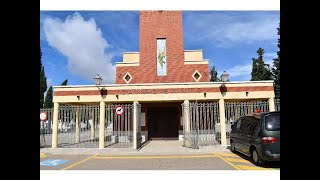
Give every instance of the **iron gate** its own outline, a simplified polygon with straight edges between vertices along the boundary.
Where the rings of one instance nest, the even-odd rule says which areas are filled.
[[[214,102],[208,103],[203,103],[191,102],[188,107],[182,104],[183,114],[183,136],[184,134],[183,142],[183,146],[188,147],[194,148],[198,149],[200,145],[201,146],[211,145],[218,144],[216,137],[216,131],[220,129],[219,116],[219,108],[218,103]],[[189,121],[185,121],[186,115],[189,116]]]
[[[51,147],[52,141],[52,132],[53,114],[53,108],[49,108],[47,109],[40,109],[40,112],[46,112],[48,116],[47,120],[45,121],[40,121],[40,148],[47,147]]]
[[[133,145],[133,105],[131,104],[107,104],[106,107],[106,115],[105,142],[105,146],[111,148],[131,148]],[[115,108],[119,106],[123,107],[123,114],[118,116],[115,112]]]
[[[235,122],[238,118],[245,115],[250,114],[256,111],[257,110],[261,110],[264,112],[270,111],[269,110],[269,106],[268,101],[251,101],[249,102],[225,102],[225,108],[226,126],[226,130],[227,144],[230,144],[230,140],[231,124]],[[218,135],[221,137],[221,136],[219,133]]]
[[[92,105],[74,106],[64,105],[60,107],[58,119],[58,147],[62,147],[73,148],[77,147],[86,148],[93,148],[98,147],[99,143],[99,106]]]

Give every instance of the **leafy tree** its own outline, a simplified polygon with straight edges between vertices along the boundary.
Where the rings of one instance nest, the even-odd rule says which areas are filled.
[[[264,49],[260,48],[257,51],[258,56],[257,60],[256,58],[252,58],[252,68],[251,77],[252,75],[251,81],[272,80],[272,75],[270,70],[269,68],[269,64],[265,64],[263,58],[264,53]]]
[[[45,74],[44,67],[42,65],[42,59],[41,46],[40,49],[40,63],[41,67],[40,76],[40,108],[43,108],[44,100],[44,94],[47,89],[47,82]]]
[[[51,85],[48,89],[47,93],[46,94],[44,106],[44,108],[53,108],[53,96],[52,87]]]
[[[218,82],[219,80],[217,71],[215,70],[215,66],[213,65],[210,71],[210,76],[211,74],[210,79],[210,81],[213,82]]]
[[[61,85],[62,86],[66,86],[68,81],[68,79],[67,79],[63,81]]]
[[[278,46],[277,44],[279,51],[277,51],[277,58],[273,59],[273,63],[272,74],[275,81],[275,95],[278,97],[280,97],[280,24],[279,22],[279,27],[277,28],[278,32],[277,34],[279,35],[278,42]]]

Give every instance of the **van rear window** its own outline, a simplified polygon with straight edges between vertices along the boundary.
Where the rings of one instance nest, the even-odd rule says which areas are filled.
[[[276,113],[278,114],[272,114],[266,115],[265,120],[265,126],[266,130],[271,131],[280,131],[280,113]]]

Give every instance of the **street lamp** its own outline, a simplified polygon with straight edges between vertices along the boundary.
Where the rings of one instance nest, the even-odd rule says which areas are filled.
[[[224,71],[221,76],[221,80],[222,82],[226,82],[229,81],[229,74],[225,72],[227,71]]]
[[[102,79],[99,75],[98,73],[97,76],[94,78],[93,79],[95,80],[95,84],[98,86],[98,85],[101,85]],[[104,92],[104,90],[105,89],[101,88],[98,87],[99,91],[100,91],[100,95],[103,96]]]
[[[220,91],[222,94],[223,96],[227,91],[227,87],[225,86],[225,82],[228,82],[229,80],[229,74],[224,71],[221,76],[220,78],[223,83],[222,84],[220,87]]]
[[[99,75],[98,73],[97,76],[94,78],[92,79],[95,79],[96,85],[101,85],[102,79]]]
[[[269,70],[270,72],[270,64],[263,64],[265,68]]]

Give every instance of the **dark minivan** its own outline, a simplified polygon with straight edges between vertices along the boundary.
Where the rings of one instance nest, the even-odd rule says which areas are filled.
[[[255,113],[251,115],[247,115],[239,118],[231,127],[230,138],[231,151],[233,152],[237,151],[252,158],[253,162],[257,165],[262,165],[266,161],[280,161],[280,111],[273,112],[269,112]]]

